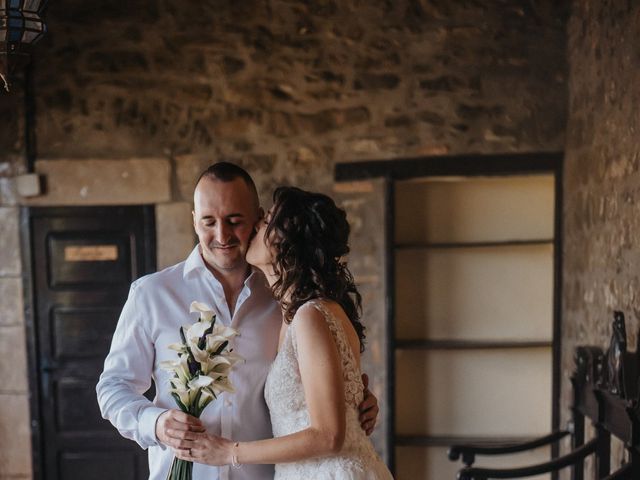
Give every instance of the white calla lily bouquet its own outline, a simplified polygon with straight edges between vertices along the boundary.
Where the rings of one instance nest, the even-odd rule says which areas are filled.
[[[190,307],[190,313],[199,312],[199,320],[191,326],[181,326],[180,331],[181,343],[172,344],[167,347],[178,352],[178,360],[163,361],[160,367],[174,374],[170,381],[170,392],[180,410],[195,417],[199,417],[208,404],[223,392],[234,393],[234,388],[229,378],[233,366],[243,359],[229,348],[229,341],[239,334],[235,329],[221,325],[215,325],[216,315],[210,306],[194,301]],[[193,466],[192,462],[174,458],[166,480],[190,480]]]

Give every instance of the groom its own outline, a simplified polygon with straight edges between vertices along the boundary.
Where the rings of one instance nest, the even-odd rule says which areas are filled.
[[[244,259],[256,224],[263,216],[254,182],[246,171],[232,163],[220,162],[209,167],[199,178],[194,195],[193,223],[199,242],[185,261],[161,271],[138,279],[131,286],[129,296],[123,308],[96,391],[102,415],[112,423],[124,437],[135,440],[142,448],[149,449],[150,480],[165,480],[173,457],[171,449],[179,447],[186,431],[204,428],[211,433],[241,442],[272,437],[269,415],[263,396],[264,381],[276,353],[282,315],[262,274],[251,269]],[[234,349],[246,362],[237,366],[231,377],[237,393],[223,393],[203,411],[200,421],[177,410],[168,388],[169,373],[159,369],[160,362],[174,359],[175,354],[166,346],[179,341],[179,327],[189,322],[189,304],[195,300],[210,304],[217,313],[217,321],[237,329],[241,335],[234,340]],[[193,479],[268,480],[273,479],[273,467],[269,465],[245,465],[238,469],[194,464]],[[362,427],[368,434],[372,431],[378,412],[377,399],[367,391],[360,409]],[[156,387],[156,397],[152,403],[142,395],[150,386],[153,377]]]

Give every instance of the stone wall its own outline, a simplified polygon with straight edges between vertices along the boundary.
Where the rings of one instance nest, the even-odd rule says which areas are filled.
[[[180,164],[182,154],[202,154],[200,166],[220,157],[243,159],[268,189],[276,183],[295,182],[317,187],[329,184],[332,164],[338,161],[449,153],[562,150],[564,139],[565,107],[564,2],[511,0],[493,2],[428,0],[376,1],[299,0],[187,2],[172,0],[160,2],[104,2],[99,7],[80,0],[60,0],[49,5],[48,22],[51,31],[39,46],[36,70],[39,156],[49,158],[167,155]]]
[[[640,200],[640,118],[638,113],[640,76],[640,6],[637,2],[588,0],[574,3],[572,15],[568,25],[569,97],[564,193],[563,367],[564,372],[562,405],[570,404],[568,375],[573,365],[572,352],[576,344],[595,344],[607,347],[614,310],[625,311],[630,348],[634,349],[637,338],[640,294],[640,252],[637,247],[640,236],[640,216],[637,205]],[[619,466],[619,457],[612,466]],[[620,457],[620,449],[614,455]]]
[[[2,121],[0,128],[0,395],[0,479],[9,478],[22,479],[31,477],[31,446],[29,410],[29,397],[23,292],[23,282],[24,272],[20,256],[20,231],[18,202],[12,179],[16,175],[24,172],[25,143],[24,102],[22,83],[17,81],[13,95],[0,94],[0,117]]]
[[[382,186],[377,182],[334,186],[331,173],[337,162],[444,154],[507,152],[554,151],[563,150],[566,95],[565,36],[566,1],[499,0],[494,2],[434,0],[316,0],[229,1],[189,2],[176,0],[91,3],[79,0],[58,0],[49,4],[47,18],[49,32],[39,45],[34,68],[38,158],[49,160],[77,160],[165,158],[170,165],[170,193],[165,212],[187,212],[195,177],[209,163],[224,158],[240,162],[255,176],[264,203],[269,204],[271,190],[278,184],[293,184],[335,194],[347,209],[354,227],[353,269],[369,304],[371,341],[364,361],[380,386],[386,372],[376,373],[384,358],[384,345],[380,343],[383,315]],[[0,476],[14,474],[0,462]],[[4,124],[0,128],[0,149],[4,146]]]

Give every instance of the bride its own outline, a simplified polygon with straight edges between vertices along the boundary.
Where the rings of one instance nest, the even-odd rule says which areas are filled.
[[[248,262],[263,271],[283,312],[278,353],[266,381],[265,397],[270,413],[275,438],[248,442],[239,442],[205,433],[191,432],[191,448],[175,450],[176,456],[185,460],[215,465],[231,465],[242,469],[242,464],[275,463],[275,479],[387,480],[393,477],[377,455],[358,420],[358,406],[362,399],[364,389],[360,373],[360,354],[363,350],[364,328],[359,319],[360,297],[349,271],[341,259],[349,252],[348,242],[349,228],[345,213],[328,196],[303,191],[293,187],[279,187],[274,194],[274,205],[260,225],[247,253]]]

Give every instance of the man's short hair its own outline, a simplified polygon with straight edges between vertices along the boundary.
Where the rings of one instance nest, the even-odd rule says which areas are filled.
[[[241,167],[233,163],[225,161],[221,161],[211,165],[201,173],[196,183],[197,186],[203,178],[213,179],[225,182],[230,182],[240,177],[244,181],[255,196],[256,201],[259,206],[259,198],[255,184],[248,172]]]

